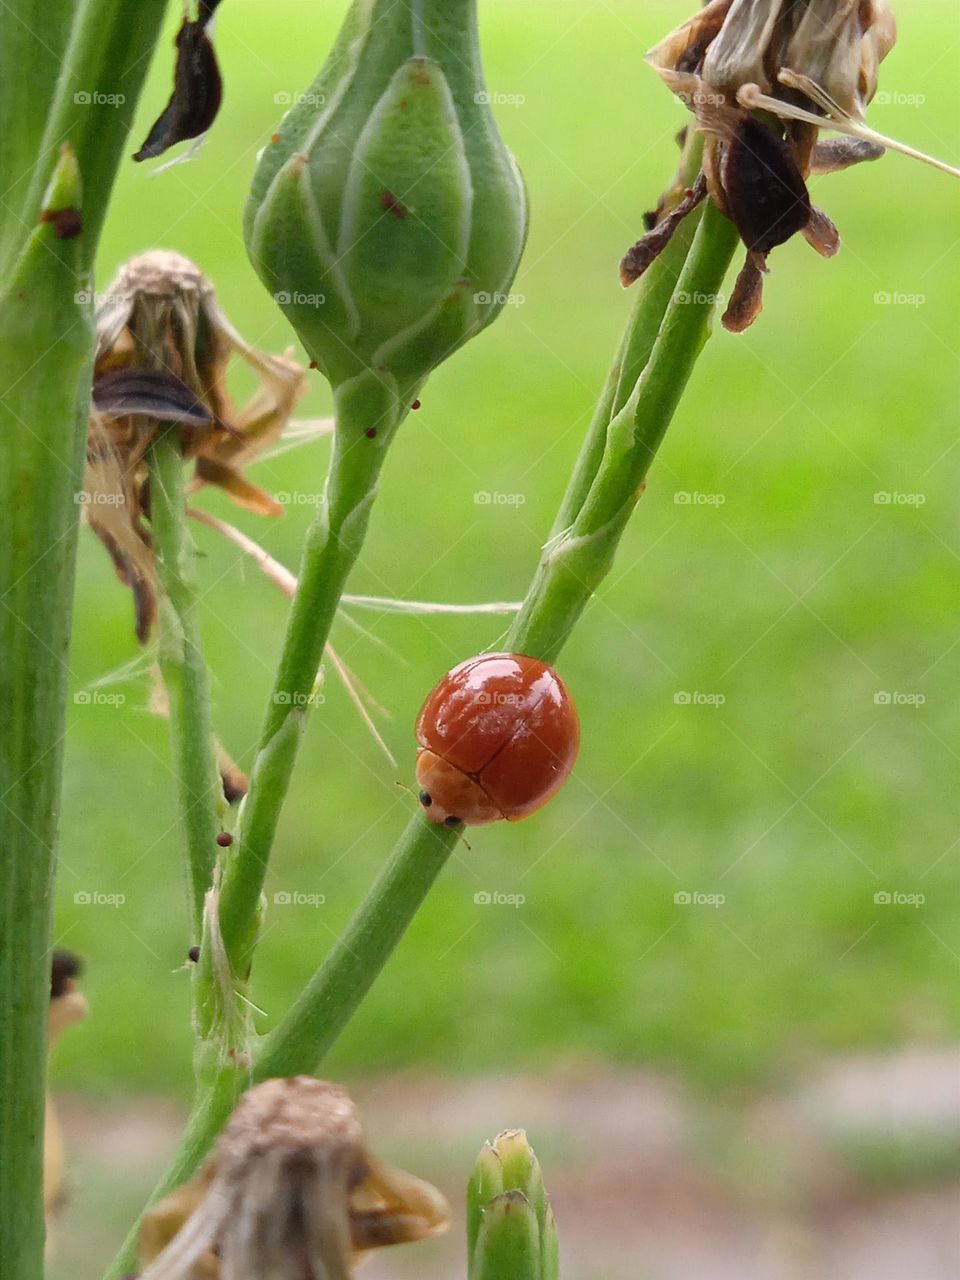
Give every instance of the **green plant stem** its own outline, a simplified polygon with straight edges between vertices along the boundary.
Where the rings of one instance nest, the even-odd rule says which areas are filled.
[[[222,941],[233,972],[241,980],[248,972],[257,935],[260,901],[279,814],[288,789],[327,639],[348,577],[363,544],[380,472],[390,441],[411,399],[366,373],[338,391],[334,448],[322,500],[308,535],[281,658],[242,815],[236,852],[226,866],[219,913]]]
[[[630,351],[638,362],[654,313],[659,329],[645,368],[604,431],[604,446],[573,525],[585,531],[589,554],[578,551],[548,552],[538,570],[510,641],[532,655],[550,657],[558,651],[611,562],[644,477],[706,337],[711,306],[698,300],[718,293],[736,243],[735,229],[709,205],[700,223],[680,277],[679,290],[695,301],[678,303],[673,294],[664,314],[662,289],[650,289],[647,302],[634,311],[621,351]],[[412,817],[381,874],[335,946],[296,1002],[261,1046],[255,1060],[254,1078],[314,1071],[376,979],[440,873],[460,833],[434,827],[419,812]],[[196,1117],[175,1159],[184,1176],[198,1166],[228,1114],[207,1108]],[[106,1280],[118,1280],[132,1256],[129,1251],[119,1258]]]
[[[222,1129],[234,1106],[243,1086],[238,1083],[238,1066],[227,1063],[219,1071],[210,1088],[198,1097],[183,1133],[178,1151],[137,1221],[132,1226],[124,1242],[102,1280],[123,1280],[136,1266],[140,1225],[150,1206],[190,1178],[195,1171],[200,1158],[206,1153],[213,1138]]]
[[[738,239],[734,226],[710,203],[706,207],[672,299],[666,310],[655,342],[632,394],[608,424],[601,463],[573,521],[549,541],[528,593],[507,637],[510,649],[553,662],[586,605],[611,566],[620,539],[642,491],[645,478],[709,332],[709,320]]]
[[[414,816],[389,859],[344,932],[275,1032],[265,1039],[255,1061],[255,1079],[312,1072],[351,1018],[409,925],[461,836],[459,831],[426,822],[419,813]]]
[[[204,896],[212,884],[217,849],[218,809],[221,786],[217,767],[211,719],[208,671],[202,648],[193,565],[194,548],[186,524],[183,456],[177,428],[160,429],[148,453],[150,472],[150,517],[160,582],[164,593],[160,603],[159,662],[169,700],[169,717],[179,795],[194,942],[201,940]]]
[[[551,531],[551,538],[561,533],[574,522],[582,507],[602,463],[610,421],[624,406],[636,386],[655,344],[662,321],[686,261],[702,212],[702,206],[684,219],[665,248],[649,267],[634,287],[634,304]],[[670,210],[680,201],[699,173],[703,150],[703,136],[691,128],[687,133],[677,174],[663,197],[664,210]]]

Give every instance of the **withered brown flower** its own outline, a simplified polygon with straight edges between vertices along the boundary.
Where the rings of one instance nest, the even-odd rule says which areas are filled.
[[[701,177],[680,202],[628,251],[621,264],[621,283],[631,284],[664,247],[681,219],[707,195],[735,224],[748,253],[722,321],[733,332],[747,328],[762,308],[762,280],[769,252],[799,231],[817,251],[828,258],[839,250],[840,238],[828,215],[811,204],[805,180],[812,174],[830,172],[879,157],[890,147],[953,172],[957,171],[865,127],[862,114],[876,91],[879,64],[895,44],[896,32],[893,16],[885,0],[714,0],[649,52],[648,61],[695,116],[697,129],[705,135]],[[834,130],[848,136],[820,141],[821,130]]]
[[[335,1084],[302,1076],[264,1081],[247,1092],[238,1103],[210,1162],[197,1177],[156,1206],[143,1222],[140,1239],[141,1280],[341,1280],[346,1280],[367,1251],[388,1245],[421,1240],[444,1230],[448,1221],[447,1203],[435,1188],[409,1174],[384,1166],[369,1152],[357,1110],[346,1092]]]
[[[289,354],[271,356],[247,343],[229,322],[218,304],[212,285],[193,262],[172,251],[152,251],[127,261],[97,306],[97,343],[83,500],[87,520],[111,554],[120,579],[134,591],[137,635],[145,643],[156,615],[156,587],[153,551],[147,523],[150,508],[146,450],[163,424],[177,424],[185,458],[194,461],[193,488],[206,483],[221,486],[238,505],[263,515],[280,515],[282,507],[244,476],[242,468],[277,441],[307,383],[305,371]],[[235,353],[258,374],[261,383],[247,404],[238,411],[226,388],[226,369]]]

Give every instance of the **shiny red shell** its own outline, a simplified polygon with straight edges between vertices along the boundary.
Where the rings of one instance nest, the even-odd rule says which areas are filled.
[[[470,658],[447,673],[428,696],[417,719],[417,778],[426,818],[438,823],[480,825],[504,818],[515,822],[538,810],[562,785],[572,770],[579,744],[579,723],[575,707],[561,679],[550,666],[522,654],[496,653]]]

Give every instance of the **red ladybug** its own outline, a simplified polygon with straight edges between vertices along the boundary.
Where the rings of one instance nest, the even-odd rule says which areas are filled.
[[[416,769],[420,801],[429,820],[447,825],[482,825],[501,819],[517,821],[536,811],[562,786],[572,769],[579,745],[579,721],[572,700],[555,670],[538,660],[520,654],[494,653],[468,659],[447,673],[428,696],[417,719],[416,734],[419,746]]]

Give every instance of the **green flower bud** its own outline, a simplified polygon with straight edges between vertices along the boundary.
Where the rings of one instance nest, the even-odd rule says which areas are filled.
[[[559,1242],[555,1220],[545,1189],[540,1166],[523,1130],[507,1130],[482,1149],[469,1184],[467,1198],[469,1280],[559,1280]]]
[[[414,7],[387,0],[355,0],[330,57],[309,91],[301,96],[260,158],[246,210],[245,238],[254,266],[293,324],[309,354],[330,380],[347,417],[375,415],[393,425],[403,413],[432,369],[493,319],[504,304],[519,261],[526,232],[526,201],[521,177],[494,124],[483,82],[473,0],[424,0]]]

